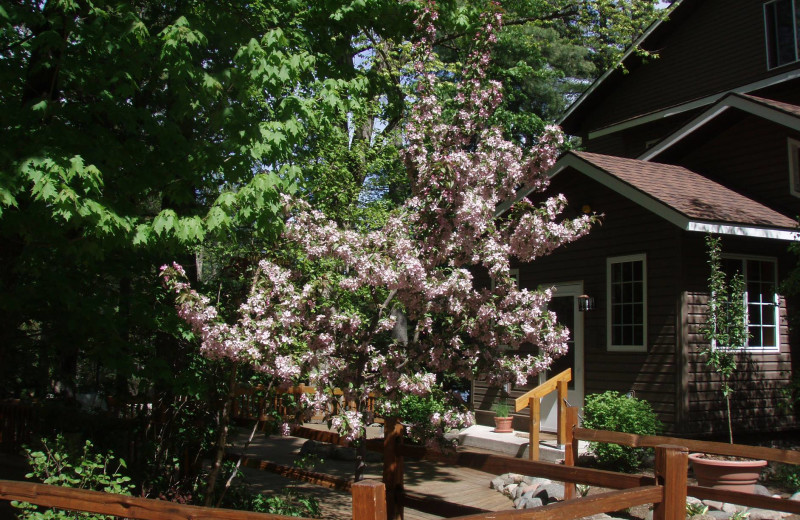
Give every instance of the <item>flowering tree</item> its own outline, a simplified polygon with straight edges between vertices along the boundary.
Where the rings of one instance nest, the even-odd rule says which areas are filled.
[[[429,7],[421,10],[416,27],[425,35],[415,47],[416,92],[411,114],[406,127],[404,157],[411,185],[411,196],[380,229],[360,231],[340,227],[303,201],[285,197],[288,214],[282,253],[260,261],[249,298],[241,307],[236,323],[222,322],[208,299],[192,290],[180,265],[163,268],[163,280],[178,296],[179,313],[202,339],[201,351],[209,357],[230,359],[285,383],[304,382],[317,389],[316,394],[301,396],[309,410],[327,411],[335,388],[343,389],[345,402],[357,402],[357,408],[332,417],[332,424],[351,440],[363,438],[365,405],[370,391],[379,395],[387,415],[395,412],[398,401],[406,394],[426,395],[440,373],[451,373],[462,378],[485,373],[493,383],[514,382],[521,385],[567,351],[568,331],[556,324],[556,316],[546,308],[552,291],[518,289],[509,276],[511,257],[529,262],[588,232],[592,218],[559,219],[567,201],[560,194],[537,206],[523,199],[501,218],[496,215],[496,205],[514,196],[517,188],[526,184],[542,190],[548,185],[545,173],[555,160],[563,138],[556,128],[550,128],[527,153],[484,123],[501,101],[501,85],[485,79],[490,46],[502,21],[499,13],[486,14],[484,29],[475,39],[475,47],[449,106],[437,96],[437,75],[425,65],[431,62],[436,12]],[[536,354],[522,354],[512,349],[525,343],[538,347]],[[439,416],[441,422],[464,420],[453,413]]]

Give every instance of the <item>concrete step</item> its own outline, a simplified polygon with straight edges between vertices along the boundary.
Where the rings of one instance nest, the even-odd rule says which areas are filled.
[[[493,427],[481,425],[474,425],[459,432],[457,438],[460,445],[485,450],[512,457],[527,459],[529,455],[529,440],[527,432],[502,433],[495,433]],[[554,435],[542,434],[544,438],[540,442],[539,453],[541,461],[554,462],[562,461],[564,457],[564,447],[558,445]],[[580,441],[579,446],[579,452],[582,453],[586,451],[588,444]]]

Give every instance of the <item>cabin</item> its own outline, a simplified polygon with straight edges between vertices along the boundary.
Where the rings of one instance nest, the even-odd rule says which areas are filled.
[[[567,367],[573,370],[568,399],[570,404],[582,406],[585,395],[614,389],[650,401],[670,435],[715,436],[727,431],[719,380],[707,371],[700,351],[706,344],[700,331],[708,299],[706,234],[721,236],[725,270],[740,272],[745,279],[750,339],[741,355],[732,412],[735,428],[750,432],[796,428],[798,423],[784,394],[800,359],[797,337],[790,327],[793,304],[780,294],[780,284],[799,260],[788,248],[798,240],[797,220],[800,206],[800,0],[686,0],[675,2],[668,18],[651,26],[634,45],[658,57],[627,50],[619,66],[607,71],[568,109],[559,122],[566,133],[582,138],[582,149],[564,154],[549,173],[552,182],[545,196],[563,192],[573,216],[585,211],[602,215],[602,222],[589,235],[540,260],[515,266],[520,287],[554,286],[555,293],[551,306],[572,332],[570,351],[551,371],[525,387],[505,389],[514,399]],[[492,424],[492,407],[502,393],[476,380],[471,395],[479,424]],[[542,424],[544,430],[555,428],[554,397],[542,402]],[[514,428],[527,430],[527,410],[515,417]],[[518,197],[541,196],[522,188]]]

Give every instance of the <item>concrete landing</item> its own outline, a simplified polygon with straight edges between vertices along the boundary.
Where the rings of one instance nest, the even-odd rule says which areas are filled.
[[[480,425],[474,425],[459,432],[457,438],[460,445],[498,453],[509,456],[527,459],[529,455],[529,441],[527,432],[501,433],[495,433],[493,427]],[[542,433],[540,443],[539,452],[541,461],[556,462],[564,460],[564,451],[563,446],[559,446],[556,441],[555,435]],[[579,453],[585,453],[589,443],[579,442]]]

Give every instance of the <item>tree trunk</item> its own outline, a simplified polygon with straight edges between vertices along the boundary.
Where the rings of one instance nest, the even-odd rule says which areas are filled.
[[[204,506],[211,507],[214,503],[214,493],[217,479],[220,473],[224,456],[232,405],[235,394],[237,367],[235,363],[232,368],[227,397],[222,408],[213,464],[208,479],[205,494]]]

